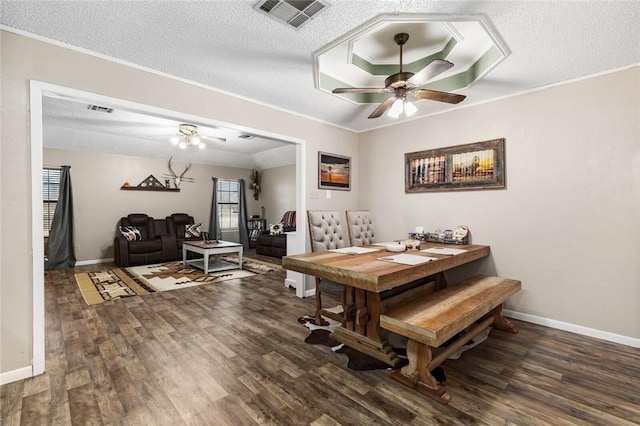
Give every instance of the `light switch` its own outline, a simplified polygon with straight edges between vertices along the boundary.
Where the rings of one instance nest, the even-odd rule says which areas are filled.
[[[332,191],[328,190],[326,192],[326,198],[329,199],[331,198],[331,192]]]
[[[319,199],[319,192],[317,191],[310,191],[309,196],[310,199]]]

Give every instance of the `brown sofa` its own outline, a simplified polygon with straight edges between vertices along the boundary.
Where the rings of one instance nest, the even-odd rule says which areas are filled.
[[[157,219],[141,213],[134,213],[120,219],[116,237],[114,239],[114,258],[116,264],[124,267],[178,260],[182,258],[182,243],[186,240],[199,240],[199,237],[186,237],[186,226],[194,224],[194,218],[184,213],[176,213],[163,219]],[[120,232],[119,227],[134,226],[140,234],[142,240],[130,241]]]

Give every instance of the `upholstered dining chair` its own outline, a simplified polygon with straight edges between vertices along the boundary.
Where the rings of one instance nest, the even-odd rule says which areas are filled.
[[[375,242],[375,235],[370,212],[369,210],[346,210],[346,217],[350,246],[360,246],[372,244]]]
[[[344,237],[343,232],[342,223],[339,212],[335,211],[319,210],[307,210],[308,226],[312,252],[348,247]],[[322,306],[322,298],[321,294],[323,288],[331,289],[341,292],[341,304],[344,309],[345,301],[345,289],[344,285],[315,277],[316,282],[315,297],[316,302],[315,321],[317,325],[323,325],[322,315],[340,322],[344,322],[344,313],[340,314],[325,310]]]

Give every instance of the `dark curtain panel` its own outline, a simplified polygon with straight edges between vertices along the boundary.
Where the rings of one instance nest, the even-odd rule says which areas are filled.
[[[70,174],[70,166],[62,166],[60,181],[60,191],[53,218],[50,233],[48,247],[47,260],[45,264],[45,270],[56,269],[74,266],[76,261],[74,250],[73,228],[74,224],[73,215],[73,207],[72,192]]]
[[[222,239],[219,222],[218,216],[217,201],[217,187],[218,179],[215,177],[213,177],[213,187],[212,198],[211,211],[209,225],[209,231],[210,238],[217,240]]]
[[[239,214],[238,223],[240,243],[244,245],[244,251],[249,250],[249,241],[248,222],[246,208],[245,186],[245,182],[242,178],[239,181]]]

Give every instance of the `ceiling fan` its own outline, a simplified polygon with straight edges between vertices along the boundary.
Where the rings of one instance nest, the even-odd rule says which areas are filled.
[[[193,146],[202,149],[206,148],[202,140],[203,139],[222,142],[226,142],[225,138],[207,135],[199,133],[197,125],[187,124],[180,124],[178,127],[178,133],[174,135],[171,135],[171,142],[183,149]]]
[[[454,64],[448,61],[438,59],[433,61],[419,72],[415,74],[411,72],[403,72],[402,68],[403,52],[403,46],[408,40],[410,36],[406,33],[399,33],[394,36],[394,40],[400,49],[400,57],[399,72],[386,78],[384,88],[336,88],[331,92],[335,94],[346,93],[394,93],[394,95],[381,103],[368,117],[369,119],[378,118],[390,108],[389,115],[395,118],[404,110],[407,115],[411,115],[417,111],[414,105],[406,103],[406,98],[409,93],[420,99],[425,99],[456,104],[464,100],[466,96],[450,93],[418,88],[432,78],[451,68]]]

